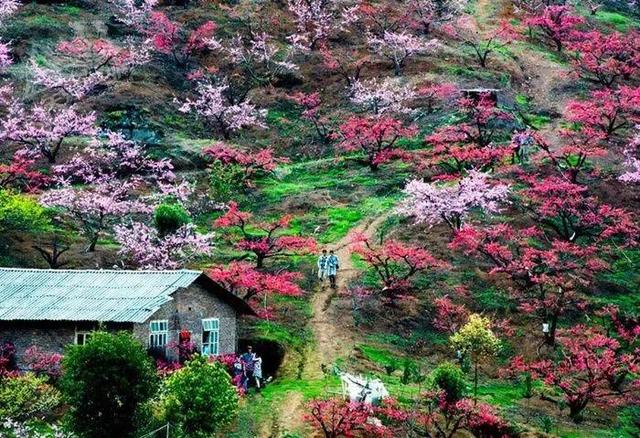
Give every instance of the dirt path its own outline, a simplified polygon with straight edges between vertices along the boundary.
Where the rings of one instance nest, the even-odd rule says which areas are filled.
[[[346,293],[349,282],[359,274],[352,262],[348,236],[327,247],[334,250],[340,261],[340,268],[337,279],[338,283],[337,290],[330,289],[327,281],[323,286],[318,286],[311,302],[313,315],[308,325],[314,336],[315,342],[307,355],[302,374],[302,379],[307,381],[324,379],[323,366],[329,370],[337,359],[350,357],[356,342],[356,336],[349,299]],[[277,430],[282,432],[297,430],[302,427],[303,401],[301,394],[292,392],[280,407]],[[388,216],[382,215],[374,219],[365,220],[352,229],[352,232],[362,233],[367,236],[372,236]]]

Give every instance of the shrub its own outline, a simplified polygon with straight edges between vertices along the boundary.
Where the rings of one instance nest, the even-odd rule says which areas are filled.
[[[33,199],[27,196],[19,194],[15,194],[5,190],[0,190],[0,232],[16,231],[33,232],[45,229],[49,222],[45,209],[41,206]]]
[[[430,382],[434,387],[443,391],[447,402],[452,404],[463,398],[467,392],[467,384],[464,373],[458,366],[450,362],[442,362],[438,367],[433,370],[430,376]]]
[[[30,373],[27,373],[19,376],[4,378],[0,381],[0,419],[5,419],[9,418],[19,421],[30,419],[37,417],[50,417],[54,411],[61,405],[61,394],[57,389],[46,383],[46,377],[38,377]]]
[[[155,209],[154,218],[155,227],[162,236],[173,233],[181,227],[191,222],[190,214],[181,206],[177,204],[161,204]]]
[[[39,376],[44,376],[54,380],[59,378],[62,374],[61,363],[63,356],[57,353],[50,353],[42,351],[37,346],[33,346],[24,351],[24,359],[30,371]]]
[[[122,438],[133,436],[136,429],[136,422],[141,405],[155,393],[157,380],[153,363],[140,343],[127,333],[112,334],[103,332],[95,332],[85,345],[74,345],[67,347],[63,361],[64,373],[60,382],[65,398],[70,407],[68,418],[74,432],[81,437],[102,438],[117,436]]]
[[[175,425],[181,436],[190,437],[210,437],[235,418],[238,408],[238,396],[236,390],[232,385],[230,376],[219,362],[209,362],[204,356],[195,356],[191,361],[187,362],[183,368],[173,373],[165,382],[165,394],[163,402],[166,420]]]

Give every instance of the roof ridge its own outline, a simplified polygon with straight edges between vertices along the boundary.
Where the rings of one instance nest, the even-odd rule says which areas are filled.
[[[187,273],[196,273],[201,274],[205,271],[199,270],[186,269],[172,270],[140,270],[118,269],[57,269],[25,268],[4,267],[0,267],[0,271],[12,271],[35,272],[66,273],[118,273],[141,274],[164,274]]]

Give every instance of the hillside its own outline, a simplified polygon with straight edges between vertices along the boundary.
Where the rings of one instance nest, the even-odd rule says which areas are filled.
[[[242,393],[230,418],[200,435],[177,425],[175,436],[275,437],[340,436],[508,437],[640,437],[640,297],[640,221],[640,4],[628,0],[494,0],[124,0],[28,1],[0,0],[0,267],[68,269],[201,270],[250,305],[257,315],[240,321],[239,349],[252,345],[263,356],[266,387]],[[25,412],[0,408],[0,436],[17,437],[84,435],[67,420],[76,411],[59,376],[40,383],[60,395],[47,409]],[[173,421],[167,406],[168,377],[185,364],[157,361],[160,389],[136,410],[144,419],[132,436],[145,436]],[[342,401],[341,372],[381,379],[391,396],[376,406]],[[0,403],[16,399],[9,388],[16,377],[5,338],[0,341]],[[335,289],[317,277],[321,250],[334,251],[339,260]],[[234,358],[218,359],[230,367]]]

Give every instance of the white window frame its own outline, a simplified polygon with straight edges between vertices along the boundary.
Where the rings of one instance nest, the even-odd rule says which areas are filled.
[[[74,341],[75,345],[85,345],[91,335],[91,331],[80,331],[76,330],[75,333]],[[83,337],[83,342],[81,343],[77,342],[79,341],[79,337]]]
[[[168,320],[153,320],[149,322],[149,348],[157,348],[166,349],[168,343],[169,337],[169,324]]]
[[[207,318],[202,320],[202,355],[207,356],[219,355],[220,339],[219,340],[220,333],[220,322],[219,318]]]

